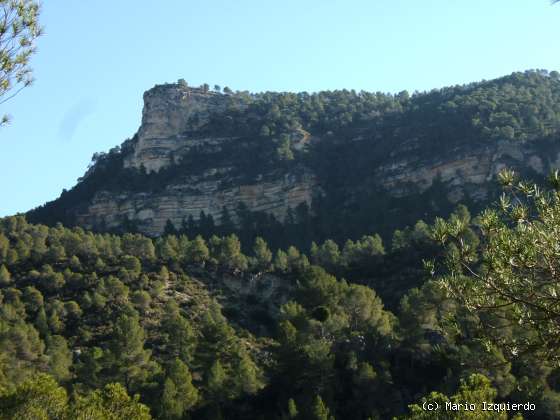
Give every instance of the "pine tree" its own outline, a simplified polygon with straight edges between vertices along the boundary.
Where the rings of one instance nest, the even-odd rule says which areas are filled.
[[[282,161],[290,161],[294,159],[294,155],[291,149],[291,145],[290,140],[288,136],[283,136],[280,142],[279,146],[276,151],[278,159]]]
[[[299,414],[298,411],[296,404],[293,398],[290,398],[288,401],[288,415],[290,419],[295,419],[298,415]]]
[[[161,396],[161,406],[160,408],[161,418],[168,420],[180,419],[183,414],[183,408],[181,403],[178,397],[178,393],[177,386],[174,381],[167,377],[164,382],[163,392]]]
[[[203,265],[208,260],[210,253],[205,241],[200,235],[197,235],[194,240],[190,244],[188,253],[188,257],[189,262],[193,262],[194,263]]]
[[[274,268],[275,270],[283,273],[287,271],[288,269],[288,258],[287,254],[283,251],[279,249],[278,248],[274,261]]]
[[[35,320],[34,324],[43,339],[49,334],[49,327],[47,319],[47,316],[44,307],[41,307],[38,311]]]
[[[162,323],[162,328],[166,335],[166,348],[172,356],[179,359],[184,362],[190,362],[193,357],[196,344],[196,338],[194,330],[189,321],[180,314],[176,305],[170,304],[166,305],[166,314]]]
[[[334,417],[331,416],[328,407],[324,403],[322,399],[319,395],[316,395],[313,403],[312,410],[312,420],[334,420]]]
[[[200,230],[201,235],[207,237],[211,235],[215,232],[215,225],[213,217],[211,214],[207,215],[205,215],[204,211],[201,211],[199,216],[199,220],[198,222]]]
[[[176,236],[172,235],[167,236],[158,238],[156,242],[157,255],[163,260],[167,262],[175,260],[178,258],[178,242]]]
[[[47,353],[49,360],[48,365],[50,374],[59,381],[67,381],[70,377],[70,368],[72,364],[72,354],[64,337],[58,335],[54,335],[48,339]]]
[[[237,380],[239,388],[242,393],[249,394],[254,394],[260,389],[262,385],[258,378],[258,369],[254,362],[250,358],[246,353],[241,356],[237,370]]]
[[[231,270],[238,270],[242,271],[247,269],[247,258],[241,251],[241,245],[237,235],[232,234],[222,239],[219,250],[218,259],[219,264],[225,268]]]
[[[10,243],[8,239],[4,234],[0,232],[0,264],[6,262],[10,245]]]
[[[222,365],[219,360],[215,360],[210,369],[207,376],[206,386],[209,393],[213,401],[218,402],[226,398],[226,393],[224,388],[226,383],[226,373]]]
[[[178,359],[175,359],[167,371],[162,398],[162,406],[161,410],[164,418],[169,419],[181,419],[187,411],[194,407],[198,400],[198,390],[192,385],[192,376],[187,366]]]
[[[168,282],[170,277],[169,272],[169,271],[166,266],[162,266],[158,274],[160,281],[164,282]]]
[[[177,234],[177,230],[174,225],[172,221],[169,219],[167,219],[164,229],[163,235],[175,235]]]
[[[230,234],[235,230],[235,226],[230,214],[228,210],[224,205],[222,208],[220,219],[220,231],[222,235],[226,235]]]
[[[11,275],[5,265],[1,265],[0,268],[0,286],[6,286],[10,284],[11,282]]]
[[[124,314],[120,316],[115,323],[111,345],[111,351],[113,370],[117,379],[125,384],[126,388],[130,390],[134,389],[143,383],[155,367],[153,363],[150,359],[151,355],[150,351],[144,349],[145,334],[143,329],[139,322],[139,318],[137,313],[131,314]]]
[[[134,303],[135,307],[145,314],[150,307],[152,299],[149,293],[144,290],[138,290],[133,292],[131,296],[131,301]]]
[[[272,253],[263,238],[257,237],[254,244],[253,249],[254,254],[256,263],[256,268],[261,272],[269,271],[271,266],[272,257]]]

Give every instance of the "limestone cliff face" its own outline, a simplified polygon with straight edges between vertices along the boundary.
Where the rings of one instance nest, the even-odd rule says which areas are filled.
[[[234,102],[234,97],[229,102],[225,95],[179,84],[166,84],[155,87],[144,94],[144,105],[142,117],[142,123],[137,133],[133,153],[125,158],[124,166],[138,168],[144,166],[147,172],[158,171],[172,163],[191,148],[199,146],[210,147],[219,147],[220,143],[232,139],[224,138],[200,138],[193,134],[207,123],[212,114],[224,112],[227,106]],[[239,102],[236,106],[243,106]]]
[[[388,161],[377,168],[376,175],[383,187],[397,197],[402,197],[418,192],[422,192],[433,186],[436,181],[445,186],[448,200],[455,203],[467,198],[477,201],[487,200],[489,192],[495,184],[496,175],[507,166],[528,175],[547,175],[552,169],[560,167],[560,148],[556,146],[545,150],[536,143],[500,140],[489,144],[467,145],[458,146],[450,150],[441,150],[429,155],[420,152],[421,142],[412,141],[397,148],[391,152]]]
[[[108,192],[98,192],[85,211],[77,215],[77,224],[89,228],[107,228],[118,227],[125,218],[136,222],[140,231],[153,237],[162,233],[168,220],[178,227],[191,216],[196,220],[202,211],[207,215],[212,215],[216,222],[220,222],[222,209],[226,208],[233,214],[239,203],[244,203],[251,211],[262,211],[273,214],[278,220],[283,220],[289,207],[294,208],[302,202],[311,203],[315,181],[312,176],[305,174],[299,176],[288,174],[282,178],[272,181],[249,184],[243,184],[222,188],[217,178],[202,177],[189,183],[169,185],[164,191],[156,194],[140,193],[115,194]]]

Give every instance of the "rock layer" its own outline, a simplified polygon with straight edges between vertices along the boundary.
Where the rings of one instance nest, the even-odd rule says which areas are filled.
[[[419,154],[417,148],[408,148],[408,150],[396,150],[392,152],[389,162],[380,166],[376,172],[376,178],[380,180],[380,185],[394,196],[401,197],[424,191],[433,186],[436,181],[440,182],[445,186],[448,199],[455,204],[465,198],[477,201],[486,200],[498,173],[507,167],[529,175],[543,176],[560,165],[560,149],[556,147],[545,151],[536,143],[500,140],[493,143],[474,147],[459,146],[444,153],[427,156]]]
[[[239,203],[243,203],[252,211],[262,211],[272,214],[279,220],[283,221],[288,208],[294,208],[302,202],[311,203],[316,179],[307,174],[298,176],[288,174],[281,179],[253,184],[243,184],[221,189],[219,180],[201,180],[191,184],[168,186],[165,191],[157,194],[140,193],[118,194],[107,192],[97,193],[85,212],[77,214],[77,224],[89,228],[111,228],[118,227],[127,219],[136,223],[139,230],[148,235],[155,236],[162,233],[168,220],[178,227],[191,216],[198,220],[201,211],[208,215],[212,215],[215,221],[219,224],[223,208],[227,208],[235,221],[235,210]]]

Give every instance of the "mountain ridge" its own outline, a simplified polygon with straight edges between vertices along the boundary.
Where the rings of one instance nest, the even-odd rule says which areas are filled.
[[[296,223],[310,224],[313,231],[306,240],[338,236],[342,238],[401,227],[423,217],[442,215],[461,202],[476,206],[486,204],[497,196],[493,179],[500,169],[510,166],[531,178],[539,178],[560,165],[560,149],[556,142],[560,120],[560,75],[539,70],[517,73],[497,79],[409,95],[406,91],[395,95],[342,90],[316,93],[283,93],[211,92],[207,86],[191,88],[182,80],[174,84],[157,85],[145,93],[142,123],[134,137],[108,153],[94,156],[91,168],[72,190],[28,214],[31,221],[53,224],[58,221],[100,231],[133,228],[151,236],[162,235],[167,229],[199,230],[204,223],[211,226],[206,233],[214,233],[225,219],[238,227],[243,224],[242,212],[248,212],[258,218],[270,218],[264,225],[280,225],[288,223],[296,208],[303,207],[304,218]],[[349,220],[349,226],[338,235],[325,225],[341,225],[340,220]],[[366,209],[384,221],[364,223]],[[411,200],[415,208],[407,218]]]

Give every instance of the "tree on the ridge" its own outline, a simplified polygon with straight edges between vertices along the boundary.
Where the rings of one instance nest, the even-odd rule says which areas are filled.
[[[231,216],[228,209],[224,206],[223,205],[220,217],[220,229],[223,235],[225,235],[229,234],[233,232],[235,228],[235,225]]]
[[[170,219],[167,219],[164,229],[163,235],[175,235],[178,233],[173,223]]]
[[[287,271],[289,267],[288,262],[288,258],[287,253],[280,249],[278,249],[275,256],[273,266],[274,264],[274,269],[280,272],[285,272]]]

